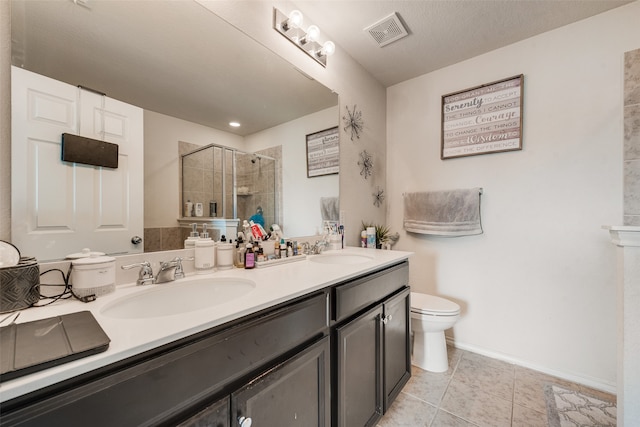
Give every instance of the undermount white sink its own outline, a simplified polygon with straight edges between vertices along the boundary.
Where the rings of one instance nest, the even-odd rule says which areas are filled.
[[[107,304],[100,310],[103,315],[108,317],[126,319],[139,319],[175,315],[207,308],[226,303],[241,297],[252,291],[256,285],[254,281],[237,278],[197,278],[192,280],[188,279],[166,284],[148,285],[150,289],[131,295],[122,297]]]
[[[330,254],[322,254],[316,255],[309,257],[309,260],[313,262],[327,264],[338,264],[342,265],[357,264],[365,263],[373,260],[373,257],[365,255],[348,253],[332,253]]]

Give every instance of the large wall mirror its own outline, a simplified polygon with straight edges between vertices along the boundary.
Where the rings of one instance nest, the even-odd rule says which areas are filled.
[[[178,142],[203,145],[219,144],[249,152],[258,152],[281,146],[282,158],[281,219],[292,236],[311,235],[318,230],[320,214],[320,197],[338,197],[338,175],[307,178],[305,135],[339,125],[338,95],[311,78],[195,1],[68,1],[11,0],[12,65],[73,85],[79,85],[105,93],[110,97],[144,109],[145,130],[144,153],[145,227],[175,227],[181,210]],[[241,122],[240,128],[229,127],[231,121]],[[206,135],[199,141],[193,140],[193,134]],[[98,249],[100,244],[96,241],[91,247]],[[310,124],[303,121],[308,117],[312,118]]]

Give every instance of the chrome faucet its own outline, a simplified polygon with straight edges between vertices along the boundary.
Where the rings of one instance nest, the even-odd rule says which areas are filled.
[[[143,285],[156,283],[155,282],[151,265],[149,261],[142,261],[144,262],[125,265],[121,266],[121,269],[126,270],[131,269],[136,267],[140,267],[139,276],[136,282],[137,285]]]
[[[155,284],[159,284],[168,282],[185,277],[182,262],[185,258],[177,257],[170,261],[162,262],[158,273],[154,276],[153,270],[150,262],[148,261],[120,266],[124,270],[133,269],[131,268],[140,267],[139,276],[136,282],[137,285]],[[186,258],[186,260],[193,260],[193,258]]]
[[[320,254],[326,248],[327,244],[328,243],[324,240],[318,240],[312,245],[308,242],[304,242],[302,243],[303,253],[307,255]]]
[[[158,284],[173,281],[185,277],[183,268],[182,264],[183,258],[179,257],[175,257],[175,258],[169,261],[163,262],[160,265],[160,269],[156,275],[154,283]]]

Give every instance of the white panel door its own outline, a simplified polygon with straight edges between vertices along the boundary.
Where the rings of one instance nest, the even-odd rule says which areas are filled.
[[[12,66],[12,241],[24,255],[36,256],[39,261],[57,259],[86,247],[111,254],[141,252],[142,244],[134,245],[130,238],[143,235],[143,111],[139,108]],[[111,169],[61,161],[61,136],[65,132],[119,144],[119,168]]]

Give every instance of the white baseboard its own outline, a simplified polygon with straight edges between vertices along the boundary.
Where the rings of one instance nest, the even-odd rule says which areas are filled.
[[[456,341],[450,337],[446,337],[447,344],[459,349],[468,351],[530,369],[549,375],[556,377],[609,393],[616,395],[616,384],[589,377],[578,375],[574,373],[554,370],[534,363],[509,356],[480,347]]]

